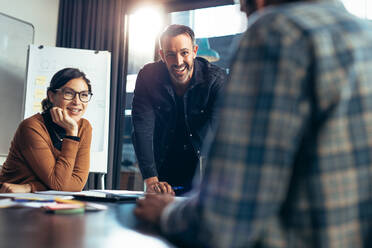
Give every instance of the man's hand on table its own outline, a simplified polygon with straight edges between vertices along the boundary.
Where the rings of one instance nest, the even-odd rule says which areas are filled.
[[[146,188],[146,192],[149,193],[155,193],[166,194],[175,195],[175,193],[171,186],[166,182],[159,182],[158,178],[156,177],[153,177],[145,179]]]
[[[163,211],[167,205],[171,203],[174,199],[173,195],[167,194],[146,194],[145,197],[137,200],[137,204],[135,209],[134,210],[134,214],[139,218],[146,221],[156,225],[160,225],[160,218]]]

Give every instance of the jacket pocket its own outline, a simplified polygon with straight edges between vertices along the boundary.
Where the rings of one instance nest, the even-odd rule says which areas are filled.
[[[154,110],[156,121],[160,122],[159,121],[163,124],[168,122],[171,120],[172,116],[173,115],[171,106],[164,104],[161,105],[159,104],[154,107]]]

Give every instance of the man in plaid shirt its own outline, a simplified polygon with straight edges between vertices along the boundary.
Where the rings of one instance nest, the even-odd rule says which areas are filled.
[[[220,126],[217,132],[203,180],[197,193],[188,199],[176,200],[169,196],[150,195],[138,202],[135,214],[148,221],[159,224],[163,233],[184,245],[214,247],[372,247],[372,24],[348,13],[339,1],[241,0],[242,7],[250,16],[250,25],[243,37],[232,68],[230,81],[227,85]]]

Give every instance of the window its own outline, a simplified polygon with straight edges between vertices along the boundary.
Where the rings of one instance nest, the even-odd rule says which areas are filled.
[[[372,21],[372,1],[370,0],[341,0],[348,11],[357,16],[362,18],[371,19]]]
[[[198,56],[204,57],[211,62],[219,66],[228,70],[230,66],[230,62],[236,48],[242,32],[244,32],[247,26],[247,19],[245,14],[240,11],[240,6],[236,3],[235,5],[231,5],[193,10],[192,11],[176,12],[170,14],[172,24],[181,24],[189,26],[194,30],[197,44],[199,45]],[[224,15],[224,19],[220,17]]]
[[[121,162],[123,170],[138,172],[138,169],[135,167],[136,159],[133,146],[131,139],[132,126],[131,113],[131,107],[137,74],[144,65],[148,63],[153,62],[154,58],[156,40],[163,27],[163,14],[161,9],[153,6],[152,7],[142,8],[135,12],[129,16],[129,30],[128,53],[128,69],[126,91],[125,121],[124,128],[125,128],[123,136],[122,160]]]

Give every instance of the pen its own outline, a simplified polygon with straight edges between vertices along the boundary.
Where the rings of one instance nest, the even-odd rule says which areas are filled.
[[[13,201],[16,202],[22,203],[23,202],[43,202],[41,203],[48,202],[54,202],[54,200],[52,199],[42,199],[26,198],[14,198]]]
[[[175,190],[182,190],[185,188],[182,186],[173,186],[172,189]]]

